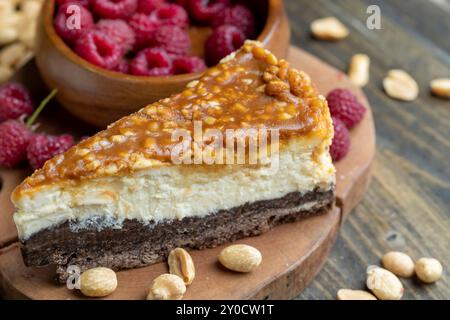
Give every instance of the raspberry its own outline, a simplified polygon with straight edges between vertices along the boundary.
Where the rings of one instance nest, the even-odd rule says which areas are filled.
[[[61,6],[66,4],[69,3],[78,3],[87,8],[89,8],[89,0],[57,0],[57,4]]]
[[[194,73],[202,71],[207,68],[206,67],[204,60],[198,57],[194,56],[182,56],[184,57],[179,57],[175,58],[173,62],[175,71],[175,74],[181,74]]]
[[[70,45],[74,43],[79,37],[94,26],[94,21],[92,15],[90,11],[84,7],[75,3],[68,3],[61,6],[58,11],[54,19],[54,28],[57,33],[64,41]],[[71,10],[75,5],[79,8],[80,18],[80,29],[77,25],[73,25],[70,23],[75,21],[73,17],[76,11]]]
[[[114,71],[126,74],[130,73],[129,72],[129,63],[126,59],[122,59],[119,63],[113,70]]]
[[[140,13],[149,14],[155,10],[157,8],[162,5],[167,1],[163,0],[138,0],[138,7],[137,12]]]
[[[64,152],[74,145],[74,140],[72,136],[67,134],[59,136],[55,136],[43,134],[37,134],[32,137],[31,138],[28,146],[26,151],[27,157],[33,169],[38,169],[42,167],[46,161]]]
[[[187,28],[189,24],[189,20],[188,15],[184,8],[178,5],[174,4],[167,4],[160,7],[153,11],[150,15],[150,20],[158,25],[174,25],[182,27]]]
[[[126,19],[130,17],[136,10],[138,5],[137,0],[91,0],[91,4],[94,12],[102,18],[115,19]]]
[[[154,47],[159,47],[171,54],[180,55],[186,55],[190,48],[190,38],[187,32],[183,29],[177,26],[167,25],[158,28],[155,32],[153,36],[152,45]]]
[[[121,20],[116,20],[102,19],[97,22],[95,29],[99,31],[104,33],[112,38],[115,42],[119,44],[123,47],[125,52],[130,51],[134,46],[136,41],[135,34],[133,30],[125,21]]]
[[[16,119],[23,115],[29,116],[34,110],[34,106],[30,95],[27,89],[26,89],[21,85],[17,83],[11,83],[1,86],[0,87],[0,122],[10,119]]]
[[[330,148],[330,154],[334,162],[336,162],[343,158],[348,154],[350,147],[351,142],[350,139],[350,134],[347,128],[343,122],[338,118],[332,117],[334,129],[334,135],[331,147]]]
[[[347,127],[349,129],[353,127],[361,121],[366,111],[365,107],[359,103],[357,99],[349,90],[345,89],[335,89],[328,94],[327,98],[330,111],[331,115],[340,119]]]
[[[165,50],[158,48],[148,48],[139,52],[130,64],[130,68],[131,74],[143,76],[165,76],[173,74],[173,66],[172,61],[169,55]]]
[[[56,95],[57,91],[55,88],[41,103],[38,107],[28,119],[26,124],[21,120],[12,120],[10,119],[0,124],[0,166],[12,167],[18,164],[25,159],[29,143],[32,136],[33,124],[42,110],[43,110],[51,99]]]
[[[192,16],[197,22],[204,23],[210,23],[214,20],[218,13],[228,7],[230,0],[188,0],[188,4],[189,10]]]
[[[212,23],[213,28],[216,28],[222,25],[228,24],[229,25],[233,25],[237,27],[244,32],[244,33],[248,38],[253,36],[255,32],[255,18],[252,12],[246,7],[242,5],[236,5],[219,12],[215,18]]]
[[[223,58],[236,50],[242,46],[245,40],[245,36],[243,32],[235,26],[227,25],[223,25],[214,30],[212,34],[208,39],[205,45],[205,51],[207,64],[211,66],[216,64]]]
[[[21,121],[15,120],[8,120],[0,124],[0,166],[8,167],[12,167],[18,164],[23,161],[26,157],[26,150],[33,132]]]
[[[123,55],[123,48],[111,38],[104,34],[97,31],[89,31],[83,35],[76,41],[74,49],[80,57],[97,66],[109,69],[112,69],[118,65]]]
[[[129,24],[134,31],[136,39],[136,48],[142,48],[150,45],[153,39],[153,35],[157,27],[156,23],[152,22],[149,17],[150,16],[140,13],[138,13],[133,15],[129,22]]]

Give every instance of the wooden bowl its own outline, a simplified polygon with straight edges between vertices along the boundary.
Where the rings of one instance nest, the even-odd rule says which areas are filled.
[[[142,77],[112,72],[95,66],[81,58],[67,46],[56,33],[53,27],[53,19],[55,0],[47,0],[44,4],[38,24],[36,50],[36,59],[38,67],[47,86],[51,88],[58,88],[57,100],[74,115],[91,124],[102,127],[151,103],[167,97],[182,90],[187,83],[200,77],[201,73],[190,74],[165,77]],[[284,7],[283,0],[266,0],[265,7],[267,19],[257,40],[261,41],[270,50],[280,57],[286,57],[290,41],[290,34],[288,22]]]

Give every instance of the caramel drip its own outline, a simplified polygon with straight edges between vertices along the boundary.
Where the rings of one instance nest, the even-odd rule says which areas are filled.
[[[208,70],[198,81],[193,81],[180,93],[150,105],[110,125],[107,129],[80,143],[63,154],[48,161],[41,170],[37,171],[20,185],[15,192],[63,180],[76,180],[108,176],[171,163],[171,148],[179,142],[171,140],[174,129],[183,129],[192,134],[194,121],[202,121],[203,130],[213,128],[223,132],[227,129],[257,128],[280,129],[280,139],[285,140],[295,135],[305,136],[317,134],[328,135],[330,126],[329,115],[326,101],[313,86],[309,77],[303,72],[289,68],[289,63],[284,60],[279,60],[271,53],[261,47],[258,42],[248,41],[239,52],[226,58],[217,66]]]

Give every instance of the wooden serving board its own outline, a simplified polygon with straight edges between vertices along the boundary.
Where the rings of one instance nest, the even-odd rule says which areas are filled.
[[[239,274],[225,270],[217,263],[217,254],[224,246],[212,249],[191,252],[198,272],[196,279],[188,289],[184,299],[289,299],[298,294],[313,278],[326,260],[327,255],[333,244],[341,222],[361,199],[368,185],[375,152],[375,131],[370,107],[363,92],[351,84],[346,75],[300,49],[292,47],[288,59],[292,65],[307,72],[324,95],[333,89],[338,87],[351,89],[368,110],[364,119],[352,132],[352,145],[349,155],[337,164],[337,207],[326,214],[290,224],[280,226],[263,235],[238,241],[252,245],[260,249],[263,255],[263,263],[255,272],[248,274]],[[0,170],[1,187],[0,194],[0,249],[0,285],[0,295],[7,298],[54,299],[78,299],[83,297],[77,293],[69,291],[65,286],[56,284],[53,267],[33,268],[26,268],[23,264],[17,240],[17,234],[12,219],[13,208],[9,200],[9,196],[14,187],[30,172],[26,167],[9,170]],[[162,273],[167,272],[167,267],[163,262],[149,267],[118,272],[119,288],[107,299],[143,299],[153,278]],[[95,129],[74,119],[57,105],[53,105],[45,110],[41,117],[42,129],[51,133],[71,132],[77,136],[94,133]],[[34,70],[34,64],[30,64],[18,75],[19,81],[30,82],[30,74],[36,76],[31,86],[40,98],[44,94],[41,82],[36,80],[37,74]]]
[[[185,299],[283,299],[295,297],[314,276],[326,259],[329,250],[333,244],[339,228],[340,212],[336,209],[322,216],[310,218],[304,221],[280,226],[262,236],[245,239],[237,242],[254,246],[261,251],[263,258],[261,266],[254,272],[246,274],[231,272],[220,266],[216,258],[221,249],[227,245],[211,249],[191,252],[196,268],[196,277],[193,283],[188,288]],[[50,267],[38,268],[28,268],[24,266],[17,243],[5,249],[0,257],[0,283],[1,293],[5,298],[58,299],[76,299],[83,298],[81,294],[68,290],[65,285],[58,285],[54,279],[54,268]],[[118,272],[118,289],[107,299],[144,299],[152,280],[159,275],[168,272],[165,263],[160,263],[149,267]]]

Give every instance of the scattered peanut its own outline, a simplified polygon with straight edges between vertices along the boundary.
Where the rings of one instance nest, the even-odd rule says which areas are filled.
[[[3,45],[10,43],[14,41],[18,38],[19,34],[18,30],[13,27],[7,27],[0,29],[0,46]]]
[[[442,276],[443,268],[441,264],[438,260],[431,258],[421,258],[416,262],[415,269],[416,274],[418,278],[422,281],[426,283],[432,283],[438,280]]]
[[[337,300],[377,300],[377,298],[369,292],[361,290],[341,289],[337,292]]]
[[[190,285],[193,281],[195,277],[195,267],[192,258],[189,253],[185,250],[181,248],[176,248],[169,253],[168,260],[169,269],[170,273],[178,276],[183,279],[185,285]]]
[[[439,97],[444,98],[450,99],[450,78],[441,78],[439,79],[434,79],[430,84],[431,90],[433,94]]]
[[[352,57],[348,74],[350,79],[354,84],[358,86],[363,87],[368,83],[369,79],[370,59],[368,55],[362,54],[357,54]]]
[[[30,49],[34,49],[35,42],[34,44],[36,33],[36,24],[37,23],[33,22],[24,26],[19,35],[19,41],[20,41]]]
[[[396,69],[389,71],[387,77],[383,81],[383,85],[386,92],[390,97],[400,100],[405,101],[413,101],[418,97],[419,91],[418,85],[416,81],[407,73],[405,71]]]
[[[21,56],[19,60],[18,59],[14,66],[14,67],[16,70],[21,68],[23,66],[29,61],[33,58],[34,54],[31,50],[27,50],[25,54]]]
[[[0,84],[6,81],[14,74],[14,71],[10,66],[6,66],[0,65]]]
[[[40,11],[42,3],[42,1],[38,0],[29,0],[27,1],[22,1],[21,8],[21,9],[23,12],[23,14],[30,18],[36,18],[38,15]]]
[[[183,296],[186,291],[186,287],[183,280],[179,276],[171,274],[163,274],[154,279],[151,287],[147,296],[147,300],[181,300]]]
[[[345,38],[349,35],[349,31],[347,27],[340,22],[337,18],[333,17],[326,17],[313,21],[310,27],[314,37],[320,40],[325,40],[329,41],[340,40]]]
[[[117,287],[117,279],[116,275],[114,271],[108,268],[100,267],[90,269],[82,273],[80,279],[80,289],[82,293],[86,296],[91,297],[103,297],[109,295],[115,291]]]
[[[248,245],[242,244],[238,244],[236,245],[232,245],[227,247],[221,251],[218,257],[221,264],[225,267],[231,270],[238,272],[249,272],[253,270],[261,264],[262,258],[260,251],[253,247]]]
[[[410,256],[404,253],[400,252],[388,252],[383,256],[381,260],[384,267],[385,268],[393,273],[397,276],[407,278],[413,276],[414,272],[414,263]]]
[[[0,0],[0,53],[3,57],[0,62],[0,84],[8,80],[13,75],[14,71],[18,69],[32,58],[32,54],[31,50],[34,46],[36,23],[40,9],[44,0]]]
[[[15,67],[20,60],[26,53],[27,50],[25,45],[21,43],[14,43],[3,48],[0,52],[0,65],[6,66]]]
[[[371,290],[378,299],[383,300],[400,300],[403,295],[404,289],[402,284],[398,278],[391,272],[385,269],[379,267],[369,266],[367,272],[367,279],[366,283],[367,287]]]

